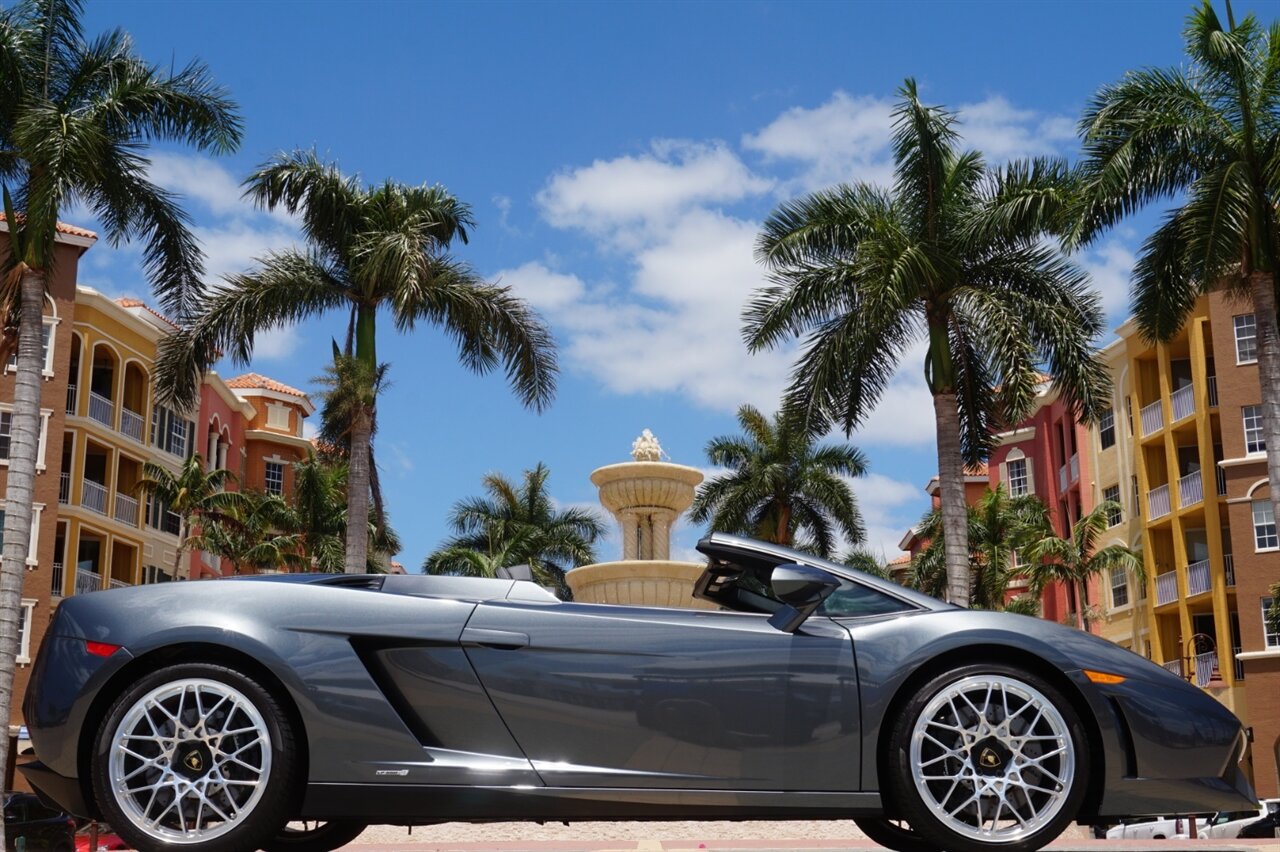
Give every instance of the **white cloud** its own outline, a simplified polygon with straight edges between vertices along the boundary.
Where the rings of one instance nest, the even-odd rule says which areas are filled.
[[[582,298],[586,290],[585,284],[577,276],[555,272],[538,262],[528,262],[517,268],[499,273],[497,283],[518,289],[520,295],[538,310],[549,312],[556,311],[570,307]]]
[[[867,533],[865,547],[873,554],[891,560],[900,553],[899,543],[904,533],[914,524],[927,507],[926,497],[919,485],[895,479],[880,473],[872,472],[864,477],[848,480],[856,495]]]
[[[200,155],[185,155],[166,152],[155,152],[150,155],[151,164],[149,175],[152,182],[182,196],[184,203],[190,200],[218,217],[236,217],[256,212],[251,204],[243,199],[241,179],[218,161]],[[261,211],[260,215],[270,216],[281,221],[289,222],[292,218],[287,212],[278,209],[269,213]]]
[[[1126,244],[1117,239],[1112,239],[1088,250],[1076,259],[1091,276],[1093,285],[1100,293],[1103,309],[1111,325],[1119,324],[1127,314],[1130,276],[1137,257]]]
[[[285,326],[268,330],[255,335],[254,344],[254,359],[263,361],[282,360],[292,355],[301,341],[296,326]]]

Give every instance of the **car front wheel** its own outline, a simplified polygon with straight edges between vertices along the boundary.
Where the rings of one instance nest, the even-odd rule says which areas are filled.
[[[100,728],[93,756],[92,777],[95,797],[105,816],[125,841],[141,852],[182,849],[188,852],[232,852],[258,848],[282,830],[285,814],[294,810],[296,799],[294,741],[288,718],[272,695],[251,677],[220,665],[180,664],[163,668],[142,678],[115,701]]]
[[[993,849],[1032,852],[1056,838],[1076,816],[1084,796],[1089,773],[1087,741],[1081,721],[1066,699],[1050,684],[1031,673],[1001,664],[968,665],[933,677],[908,702],[892,729],[888,759],[888,788],[901,815],[923,841],[953,852],[986,852]]]

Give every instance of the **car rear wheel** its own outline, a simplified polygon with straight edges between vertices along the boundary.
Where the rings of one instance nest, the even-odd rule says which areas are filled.
[[[182,664],[166,667],[142,678],[115,701],[100,728],[93,755],[92,776],[95,798],[104,815],[126,842],[142,852],[183,849],[189,852],[231,852],[258,848],[277,834],[296,803],[294,740],[288,718],[272,695],[252,678],[229,668],[208,664]]]
[[[1075,817],[1081,805],[1089,773],[1087,741],[1083,727],[1073,708],[1051,684],[1028,672],[1001,664],[969,665],[941,674],[924,685],[909,701],[892,728],[887,764],[889,792],[897,809],[921,839],[949,852],[984,852],[991,849],[1031,852],[1054,840]]]
[[[263,845],[263,852],[330,852],[348,844],[359,836],[366,828],[366,824],[341,821],[303,822],[291,823],[280,830],[275,837]]]
[[[939,847],[926,841],[903,822],[884,818],[857,818],[853,821],[870,840],[895,852],[938,852]]]

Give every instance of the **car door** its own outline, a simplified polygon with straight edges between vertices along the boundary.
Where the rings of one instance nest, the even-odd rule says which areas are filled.
[[[825,617],[812,618],[795,634],[778,631],[760,614],[569,603],[546,605],[505,602],[481,603],[461,636],[467,654],[501,716],[547,785],[765,790],[854,791],[859,783],[859,706],[853,651],[848,632]]]

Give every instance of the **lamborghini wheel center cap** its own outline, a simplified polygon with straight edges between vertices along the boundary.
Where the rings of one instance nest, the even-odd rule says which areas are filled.
[[[211,750],[202,742],[185,742],[178,746],[172,766],[174,771],[190,779],[194,779],[204,776],[213,766],[213,760]]]
[[[976,771],[983,775],[1004,775],[1011,757],[1011,753],[1007,747],[997,739],[993,737],[989,737],[975,744],[970,753],[972,762]]]

